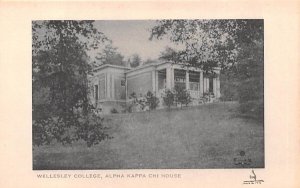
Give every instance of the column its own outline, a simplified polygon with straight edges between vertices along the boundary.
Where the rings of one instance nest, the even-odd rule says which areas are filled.
[[[152,77],[151,75],[152,79],[152,92],[155,93],[156,91],[156,72],[154,69],[152,72]]]
[[[125,95],[127,97],[125,97],[127,101],[129,99],[128,92],[128,84],[127,77],[125,74]]]
[[[172,77],[171,74],[172,74],[171,71],[171,67],[167,67],[166,70],[166,87],[167,89],[171,89],[172,88],[171,77]]]
[[[216,82],[216,97],[219,98],[220,98],[221,94],[220,93],[220,79],[219,75],[217,75]]]
[[[107,73],[106,76],[106,87],[107,85],[106,90],[106,98],[109,99],[110,97],[110,73]]]
[[[203,79],[203,84],[204,88],[203,92],[205,93],[207,90],[207,84],[205,76]]]
[[[199,85],[200,89],[200,95],[203,96],[204,89],[203,76],[203,71],[200,71]]]
[[[175,83],[174,76],[175,78],[174,73],[174,69],[171,65],[171,88],[174,88],[175,84]]]
[[[206,92],[209,92],[209,78],[206,78]]]
[[[187,90],[191,89],[189,87],[190,84],[189,83],[189,72],[190,71],[186,70],[186,76],[185,80],[186,90]]]
[[[158,70],[155,70],[155,89],[157,95],[158,93]]]
[[[213,78],[213,92],[215,97],[217,97],[217,78]]]
[[[111,74],[111,88],[112,86],[111,91],[111,95],[112,99],[115,99],[115,86],[114,88],[115,85],[114,74]]]

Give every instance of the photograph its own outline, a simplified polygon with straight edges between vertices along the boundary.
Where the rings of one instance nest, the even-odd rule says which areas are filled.
[[[265,168],[264,67],[264,19],[144,19],[139,20],[31,20],[32,65],[32,170],[101,170],[150,169],[244,169]]]

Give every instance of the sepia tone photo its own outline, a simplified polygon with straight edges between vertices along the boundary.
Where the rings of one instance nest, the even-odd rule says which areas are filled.
[[[32,152],[33,170],[63,170],[122,169],[218,169],[265,168],[264,125],[264,19],[170,19],[165,20],[32,20]]]

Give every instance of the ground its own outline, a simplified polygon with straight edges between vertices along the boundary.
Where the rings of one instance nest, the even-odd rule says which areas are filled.
[[[177,169],[186,168],[191,169],[214,168],[264,168],[264,129],[263,122],[259,122],[254,120],[238,116],[236,110],[238,104],[233,102],[229,103],[223,103],[207,104],[196,107],[186,107],[182,109],[173,109],[169,110],[165,109],[148,112],[144,112],[127,114],[113,114],[105,117],[105,122],[111,127],[110,134],[115,138],[104,141],[97,145],[87,148],[85,144],[80,142],[65,146],[55,143],[47,146],[33,147],[33,169],[158,169]],[[241,162],[246,161],[246,164]]]

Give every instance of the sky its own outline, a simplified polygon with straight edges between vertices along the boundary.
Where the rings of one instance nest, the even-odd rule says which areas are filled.
[[[157,59],[162,51],[168,46],[173,47],[175,46],[167,38],[162,40],[154,39],[149,41],[150,35],[150,31],[152,27],[156,25],[156,21],[152,20],[133,20],[129,21],[127,20],[125,21],[95,21],[94,25],[97,29],[105,34],[108,38],[112,40],[113,46],[118,48],[118,50],[121,54],[127,58],[134,54],[139,54],[142,60],[153,59]]]

